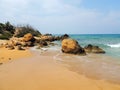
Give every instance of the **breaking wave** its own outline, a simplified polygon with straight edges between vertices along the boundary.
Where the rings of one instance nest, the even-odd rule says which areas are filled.
[[[120,48],[120,43],[116,44],[108,44],[107,46],[111,47],[112,48]]]

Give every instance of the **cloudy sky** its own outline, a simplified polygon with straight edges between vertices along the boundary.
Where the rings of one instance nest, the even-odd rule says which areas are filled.
[[[81,34],[94,34],[99,33],[97,34],[106,33],[119,33],[120,35],[120,0],[0,0],[0,22],[5,23],[3,22],[9,21],[13,24],[17,25],[18,24],[29,24],[39,30],[40,32],[45,33],[58,33]]]

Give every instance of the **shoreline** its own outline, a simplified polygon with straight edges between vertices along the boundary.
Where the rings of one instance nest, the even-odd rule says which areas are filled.
[[[79,74],[74,71],[70,70],[65,64],[58,61],[53,57],[58,54],[57,53],[56,51],[51,52],[49,50],[42,53],[37,53],[40,51],[32,51],[32,57],[28,58],[22,58],[18,60],[17,59],[13,62],[1,65],[0,68],[0,89],[3,90],[120,90],[120,85],[118,84],[111,83],[107,81],[103,80],[98,80],[86,77],[84,74]]]

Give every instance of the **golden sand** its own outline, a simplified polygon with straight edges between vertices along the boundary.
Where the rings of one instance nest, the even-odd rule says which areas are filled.
[[[30,58],[26,59],[17,60],[13,62],[1,65],[0,68],[0,90],[120,90],[120,85],[115,84],[111,83],[101,80],[97,80],[88,78],[83,75],[81,75],[77,73],[71,71],[62,64],[61,63],[57,63],[55,59],[53,59],[53,55],[55,55],[55,53],[50,53],[40,55],[38,52],[33,54],[36,55]],[[11,58],[16,58],[28,55],[29,57],[29,55],[28,51],[23,52],[19,52],[15,50],[16,51],[9,51],[6,53],[4,51],[4,55],[7,57],[11,56]],[[9,53],[11,53],[11,55],[6,55]],[[18,55],[23,54],[20,56]]]
[[[0,48],[0,63],[5,63],[9,61],[14,60],[21,58],[28,57],[32,56],[32,55],[29,50],[15,50],[17,49],[11,50],[7,50],[9,49],[2,47],[4,48]]]

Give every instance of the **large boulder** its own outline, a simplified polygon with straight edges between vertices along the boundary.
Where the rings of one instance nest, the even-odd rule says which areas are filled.
[[[84,50],[88,53],[105,53],[105,51],[98,46],[94,46],[90,44],[86,46],[85,45]]]
[[[68,38],[70,39],[64,39],[62,42],[62,52],[66,53],[77,54],[86,54],[84,50],[78,43],[76,40],[72,39]]]
[[[30,41],[33,42],[35,41],[35,39],[31,33],[28,33],[24,35],[23,40],[26,42]]]

